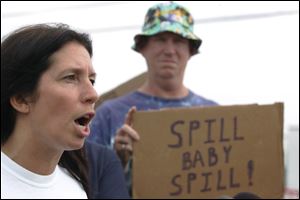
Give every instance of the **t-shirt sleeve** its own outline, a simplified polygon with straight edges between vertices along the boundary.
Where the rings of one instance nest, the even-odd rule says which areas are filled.
[[[92,189],[92,198],[100,198],[119,199],[130,198],[128,192],[126,185],[124,173],[119,159],[116,155],[114,151],[106,147],[95,144],[87,144],[91,146],[88,149],[88,155],[90,159],[90,170]]]

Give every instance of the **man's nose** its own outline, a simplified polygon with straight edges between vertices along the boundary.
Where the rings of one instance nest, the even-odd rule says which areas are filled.
[[[176,48],[174,42],[171,40],[167,40],[164,45],[164,52],[167,54],[174,54],[176,52]]]

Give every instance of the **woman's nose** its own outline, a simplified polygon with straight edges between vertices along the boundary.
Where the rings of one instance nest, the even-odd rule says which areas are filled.
[[[86,103],[94,104],[98,99],[98,94],[93,86],[91,82],[89,82],[85,88],[84,86],[83,97],[83,101]]]

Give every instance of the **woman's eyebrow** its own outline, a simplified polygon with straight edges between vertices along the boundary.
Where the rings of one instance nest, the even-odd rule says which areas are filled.
[[[93,72],[89,74],[89,77],[92,77],[96,78],[97,76],[96,72]]]
[[[85,69],[83,69],[79,67],[71,67],[69,68],[64,70],[59,73],[62,74],[70,72],[73,72],[78,74],[82,74],[85,73]],[[89,73],[89,76],[92,76],[96,77],[97,73],[96,75],[96,72],[92,71],[93,72]]]

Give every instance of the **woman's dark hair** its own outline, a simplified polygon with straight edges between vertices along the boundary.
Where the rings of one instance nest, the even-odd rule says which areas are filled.
[[[43,73],[48,69],[51,64],[50,57],[53,54],[66,44],[72,41],[75,41],[83,45],[92,57],[92,42],[88,34],[83,33],[79,33],[69,28],[69,26],[64,24],[38,24],[36,25],[28,26],[18,29],[3,39],[1,43],[1,145],[3,145],[8,139],[12,133],[16,122],[16,110],[10,105],[10,99],[15,96],[24,97],[35,94],[39,81]],[[59,165],[67,169],[73,177],[81,183],[88,196],[90,195],[88,180],[88,166],[85,157],[85,152],[83,148],[72,151],[64,151],[64,152],[59,162]]]

